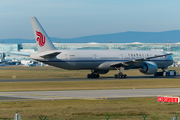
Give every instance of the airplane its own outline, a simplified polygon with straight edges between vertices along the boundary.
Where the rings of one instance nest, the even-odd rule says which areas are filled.
[[[148,75],[151,74],[156,74],[158,69],[159,68],[160,68],[164,71],[169,66],[173,64],[173,59],[171,55],[171,53],[167,53],[162,51],[156,51],[134,50],[57,50],[39,22],[36,17],[31,17],[31,22],[37,46],[38,46],[38,52],[36,53],[31,53],[29,57],[37,61],[53,66],[69,70],[91,70],[91,74],[87,74],[87,78],[98,78],[101,76],[98,74],[105,74],[109,72],[109,70],[116,70],[119,72],[113,76],[115,77],[113,78],[126,78],[127,76],[126,74],[122,74],[124,70],[133,69],[139,69],[140,72]]]

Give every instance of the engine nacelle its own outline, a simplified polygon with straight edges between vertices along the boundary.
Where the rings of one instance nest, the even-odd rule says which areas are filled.
[[[145,64],[140,68],[139,69],[140,72],[144,74],[153,74],[157,72],[158,68],[157,64],[153,62],[149,61],[143,63]]]

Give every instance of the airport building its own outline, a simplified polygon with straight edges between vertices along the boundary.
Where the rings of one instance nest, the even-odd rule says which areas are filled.
[[[180,43],[142,43],[136,42],[134,43],[54,43],[55,47],[60,50],[63,49],[72,50],[76,49],[77,50],[110,50],[114,49],[125,50],[157,50],[164,51],[168,53],[172,53],[174,55],[172,55],[175,61],[180,61]],[[17,53],[27,54],[32,53],[37,51],[37,47],[35,43],[31,43],[15,44],[6,44],[2,43],[0,44],[1,58],[3,58],[6,60],[29,60],[30,58],[19,56],[12,55],[8,54],[8,52]]]

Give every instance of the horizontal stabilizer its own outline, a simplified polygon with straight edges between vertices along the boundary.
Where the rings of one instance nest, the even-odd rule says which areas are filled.
[[[61,53],[62,52],[56,52],[52,53],[41,56],[40,57],[47,59],[52,59],[56,57],[57,55]]]
[[[26,54],[18,53],[13,53],[7,52],[7,54],[17,55],[21,56],[30,57],[30,54]]]

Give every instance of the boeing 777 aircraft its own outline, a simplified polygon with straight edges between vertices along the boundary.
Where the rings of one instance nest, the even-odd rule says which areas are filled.
[[[165,52],[161,51],[154,51],[132,50],[57,50],[50,40],[48,36],[36,18],[37,17],[31,17],[31,21],[35,38],[38,47],[38,51],[39,52],[30,54],[30,58],[34,59],[34,60],[42,62],[52,66],[70,70],[84,70],[86,69],[91,70],[91,73],[87,75],[87,78],[99,78],[99,74],[104,74],[108,73],[109,70],[118,70],[118,74],[113,75],[116,78],[124,78],[128,75],[124,74],[123,75],[123,70],[134,69],[139,69],[140,72],[146,74],[154,74],[156,73],[158,68],[165,69],[169,66],[173,64],[173,59],[171,55]]]

